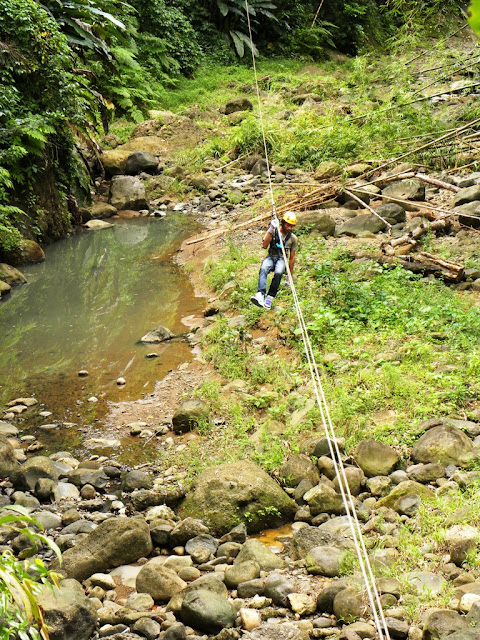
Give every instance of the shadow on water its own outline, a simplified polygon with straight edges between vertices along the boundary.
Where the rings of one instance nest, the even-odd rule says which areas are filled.
[[[176,340],[156,346],[139,344],[140,337],[155,326],[164,325],[176,334],[187,330],[181,319],[202,310],[203,300],[194,297],[193,289],[185,273],[173,261],[172,256],[183,240],[197,231],[199,226],[181,214],[173,214],[167,218],[118,220],[112,228],[95,232],[83,232],[48,247],[46,262],[23,268],[29,284],[17,288],[0,305],[0,401],[2,405],[15,397],[33,395],[52,416],[41,419],[37,411],[16,422],[20,428],[29,427],[29,433],[40,433],[49,450],[67,449],[74,451],[81,446],[81,431],[100,422],[107,409],[107,401],[131,400],[153,390],[155,381],[164,377],[168,371],[191,358],[191,351],[186,343]],[[69,429],[35,430],[40,424],[55,421],[73,422],[77,425]],[[124,387],[117,387],[116,380],[121,376],[128,382]],[[88,370],[88,378],[79,378],[78,370]],[[148,359],[146,355],[154,351],[159,357]],[[88,402],[93,395],[99,402]]]

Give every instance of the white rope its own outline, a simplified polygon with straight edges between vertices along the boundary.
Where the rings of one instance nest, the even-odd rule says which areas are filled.
[[[299,301],[286,253],[284,242],[281,233],[278,233],[283,259],[285,264],[304,345],[317,404],[319,408],[323,427],[325,432],[339,487],[353,539],[354,544],[372,613],[380,640],[391,640],[388,630],[379,594],[363,537],[361,531],[360,523],[356,513],[354,500],[349,487],[347,478],[334,430],[310,339]],[[252,33],[249,12],[248,0],[245,1],[257,96],[269,185],[272,204],[272,219],[278,229],[280,225],[276,212],[264,126],[256,68]]]

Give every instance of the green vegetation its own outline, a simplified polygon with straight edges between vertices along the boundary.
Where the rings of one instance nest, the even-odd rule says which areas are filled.
[[[22,640],[48,640],[48,629],[44,619],[43,612],[38,603],[38,596],[42,587],[52,587],[59,584],[57,574],[47,569],[43,561],[38,557],[31,559],[25,559],[37,552],[40,545],[50,547],[61,560],[61,552],[53,541],[37,531],[41,526],[35,519],[30,517],[24,508],[17,506],[1,507],[5,515],[0,515],[0,526],[10,528],[18,535],[22,535],[31,542],[31,547],[22,552],[18,560],[9,549],[2,552],[0,559],[0,640],[7,640],[11,638],[18,638]]]

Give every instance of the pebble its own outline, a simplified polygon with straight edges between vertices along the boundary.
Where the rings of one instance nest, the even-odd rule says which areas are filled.
[[[119,377],[118,379],[117,377],[116,383],[118,386],[122,386],[126,384],[126,382],[125,378],[121,377]]]

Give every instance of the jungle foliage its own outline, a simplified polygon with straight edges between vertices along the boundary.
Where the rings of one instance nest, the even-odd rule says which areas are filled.
[[[17,246],[22,234],[43,241],[55,239],[67,232],[70,222],[69,203],[88,197],[89,185],[82,172],[83,164],[75,149],[89,145],[92,137],[108,127],[114,116],[126,116],[129,120],[141,121],[149,108],[156,107],[182,76],[192,76],[199,65],[211,61],[230,64],[241,58],[248,62],[250,54],[249,21],[255,43],[254,52],[261,55],[321,59],[329,46],[352,55],[365,46],[379,46],[400,29],[431,25],[460,14],[461,2],[390,0],[383,2],[372,0],[330,0],[318,6],[317,0],[302,0],[296,3],[278,0],[226,0],[109,0],[5,0],[0,5],[0,202],[0,252],[5,252]],[[56,205],[50,208],[48,194],[53,194]]]

